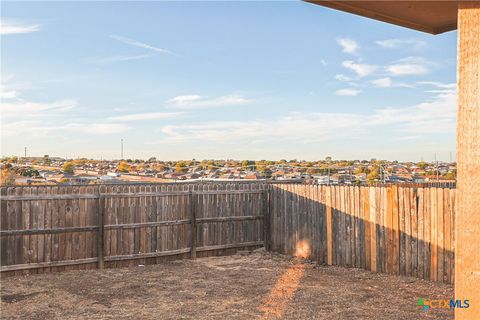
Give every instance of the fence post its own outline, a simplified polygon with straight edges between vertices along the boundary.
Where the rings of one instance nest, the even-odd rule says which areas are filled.
[[[267,184],[267,188],[264,192],[264,211],[263,209],[264,221],[263,220],[264,225],[263,227],[264,233],[264,246],[266,251],[270,250],[270,205],[271,207],[270,198],[270,185]]]
[[[196,259],[196,251],[197,243],[196,245],[197,237],[197,228],[196,209],[196,205],[197,195],[191,190],[190,189],[189,195],[190,205],[191,227],[191,259]]]
[[[101,186],[99,186],[98,191],[98,204],[97,202],[98,208],[97,213],[98,225],[97,246],[98,266],[99,270],[104,268],[104,215],[105,199],[101,192]]]
[[[326,212],[327,234],[327,264],[332,266],[333,262],[333,250],[332,217],[332,188],[331,186],[327,186],[325,187],[324,187],[326,191]]]

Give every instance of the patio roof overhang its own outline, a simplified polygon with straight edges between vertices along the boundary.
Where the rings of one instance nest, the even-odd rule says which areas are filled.
[[[348,1],[330,1],[306,0],[308,2],[346,12],[401,26],[433,34],[438,34],[457,29],[457,11],[458,1],[364,1],[360,0]]]

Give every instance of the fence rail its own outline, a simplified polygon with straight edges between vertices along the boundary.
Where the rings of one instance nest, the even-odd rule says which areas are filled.
[[[436,281],[454,283],[454,260],[455,190],[446,188],[405,188],[396,186],[378,187],[315,186],[309,185],[276,185],[271,187],[270,196],[270,235],[267,245],[269,249],[277,252],[294,255],[300,246],[307,246],[311,251],[311,258],[325,264],[363,268],[369,270],[416,277]]]
[[[226,250],[263,246],[264,240],[265,201],[268,187],[265,183],[247,184],[225,183],[192,184],[81,186],[1,187],[0,272],[42,272],[72,269],[94,268],[106,266],[118,266],[135,263],[153,263],[161,257],[177,256],[195,258],[197,254],[208,255],[221,253]]]

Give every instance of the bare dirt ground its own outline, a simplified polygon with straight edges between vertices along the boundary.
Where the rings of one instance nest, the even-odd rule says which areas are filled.
[[[419,297],[430,299],[450,299],[453,295],[452,285],[438,284],[412,278],[394,276],[338,267],[320,266],[257,250],[253,253],[222,257],[200,258],[194,261],[182,260],[143,267],[116,269],[75,271],[51,274],[3,278],[1,285],[1,315],[3,319],[228,319],[276,318],[299,319],[453,319],[453,312],[446,309],[431,309],[426,314],[416,303]]]

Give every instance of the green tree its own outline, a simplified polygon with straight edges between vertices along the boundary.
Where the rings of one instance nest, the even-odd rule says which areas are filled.
[[[370,172],[367,177],[368,180],[370,181],[379,180],[380,178],[380,173],[378,167],[374,167]]]
[[[17,163],[18,159],[18,157],[14,156],[10,157],[7,161],[7,163]]]
[[[423,162],[419,162],[418,164],[417,162],[417,167],[423,170],[425,170],[425,169],[428,165],[427,163]]]
[[[262,164],[260,165],[256,165],[257,170],[258,172],[263,174],[266,170],[266,166]]]
[[[38,170],[31,168],[25,168],[20,171],[20,173],[22,176],[31,177],[36,177],[40,175],[38,171]]]
[[[124,162],[120,162],[117,169],[119,172],[128,173],[131,169],[131,167],[127,162],[123,161]]]
[[[0,171],[0,184],[3,185],[8,186],[13,185],[15,184],[15,180],[14,173],[10,170],[7,168],[5,168]]]
[[[367,173],[366,172],[366,168],[362,166],[360,166],[356,168],[354,173],[357,174]]]
[[[65,162],[63,165],[63,172],[71,174],[75,173],[74,172],[74,163],[70,162]]]
[[[270,179],[272,176],[272,171],[268,169],[266,169],[266,170],[262,172],[263,177],[267,179]]]
[[[255,170],[255,161],[245,160],[243,160],[242,163],[242,170],[253,170],[251,171]]]
[[[187,170],[187,164],[185,162],[181,161],[180,161],[175,164],[175,172],[180,173],[186,172]]]
[[[456,178],[456,172],[454,171],[449,171],[451,172],[447,172],[445,176],[446,179],[449,180],[455,180]]]

